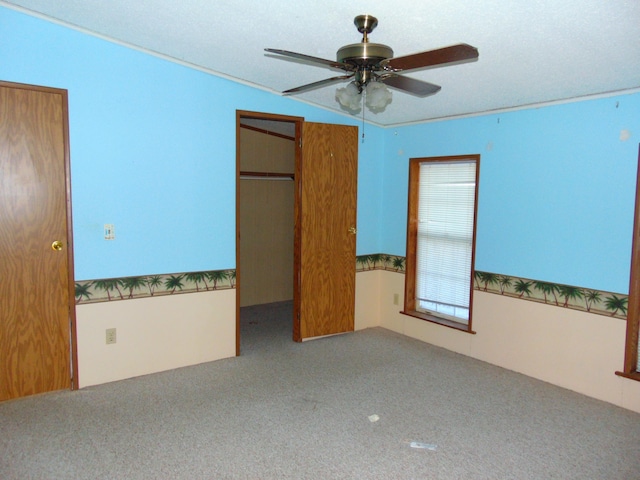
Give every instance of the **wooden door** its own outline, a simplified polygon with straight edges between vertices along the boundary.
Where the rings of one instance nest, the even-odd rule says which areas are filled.
[[[310,338],[353,331],[355,308],[355,272],[357,173],[357,127],[304,122],[302,128],[302,150],[298,165],[298,203],[296,211],[296,270],[298,277],[295,302],[294,340],[299,341]]]
[[[0,400],[4,400],[71,387],[71,329],[73,325],[70,235],[68,228],[68,143],[66,91],[0,82]]]

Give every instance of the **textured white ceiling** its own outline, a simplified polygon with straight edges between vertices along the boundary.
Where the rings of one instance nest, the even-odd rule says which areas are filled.
[[[370,14],[378,18],[379,24],[369,41],[389,45],[399,56],[466,42],[478,48],[480,54],[478,62],[410,72],[406,75],[443,86],[435,96],[419,98],[393,90],[393,102],[381,113],[365,112],[367,120],[380,125],[392,125],[485,112],[614,92],[640,89],[640,0],[367,0],[303,0],[295,2],[287,0],[135,0],[11,0],[0,5],[15,6],[112,39],[198,66],[207,70],[276,92],[337,75],[342,71],[281,59],[265,54],[264,47],[283,49],[332,60],[341,45],[360,42],[361,36],[352,23],[355,15]],[[338,84],[296,95],[302,101],[341,111],[334,98]]]

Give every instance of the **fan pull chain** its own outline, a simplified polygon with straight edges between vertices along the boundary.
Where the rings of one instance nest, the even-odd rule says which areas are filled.
[[[366,89],[364,89],[361,95],[362,97],[362,143],[364,143],[365,133],[365,103]]]

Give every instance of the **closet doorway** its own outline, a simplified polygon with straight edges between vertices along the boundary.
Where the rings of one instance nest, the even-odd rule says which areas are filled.
[[[285,117],[259,118],[240,115],[238,133],[238,179],[237,228],[238,232],[237,247],[237,295],[238,317],[246,331],[247,322],[255,323],[258,316],[246,313],[259,311],[262,307],[279,305],[278,312],[290,318],[292,327],[294,290],[295,169],[296,161],[296,119],[291,120]],[[269,330],[268,324],[251,326],[251,332]],[[291,305],[290,311],[283,309],[282,305]],[[237,338],[243,337],[238,329]],[[244,316],[240,320],[241,310]]]
[[[252,304],[272,304],[292,295],[292,338],[297,342],[354,330],[355,302],[355,270],[358,127],[306,122],[302,118],[242,111],[237,111],[236,268],[236,354],[240,355],[240,308]],[[252,292],[251,282],[258,282],[258,276],[251,278],[259,268],[263,270],[261,292]],[[275,198],[281,198],[281,210],[277,213],[270,203]],[[258,194],[263,191],[278,192],[268,199]],[[287,146],[280,149],[272,146],[283,143],[270,137],[285,141]],[[253,146],[246,138],[253,138],[257,143]],[[279,153],[271,158],[271,148]],[[276,238],[267,240],[270,231]],[[279,222],[282,228],[272,228]]]

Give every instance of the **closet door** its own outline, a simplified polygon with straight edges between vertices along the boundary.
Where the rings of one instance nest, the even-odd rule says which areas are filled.
[[[12,84],[0,82],[0,400],[4,400],[71,387],[70,335],[73,305],[70,240],[67,209],[68,201],[67,97],[66,91]]]
[[[294,328],[294,337],[296,341],[354,330],[355,298],[356,209],[357,187],[357,127],[304,122],[302,128],[302,151],[299,163],[298,203],[296,214],[296,232],[297,248],[296,269],[298,276]]]

